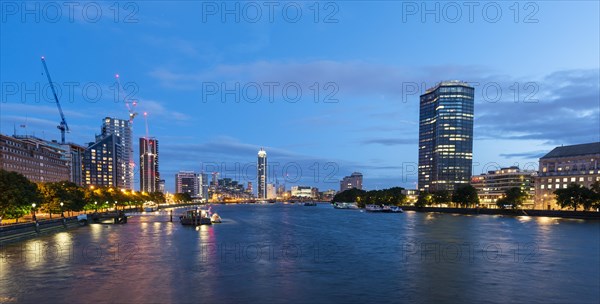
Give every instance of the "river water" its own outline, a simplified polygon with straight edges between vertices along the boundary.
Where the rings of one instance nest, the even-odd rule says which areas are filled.
[[[58,303],[62,302],[125,303],[320,303],[325,302],[348,303],[508,303],[600,303],[600,222],[591,221],[528,217],[478,216],[407,212],[403,214],[375,214],[352,210],[334,210],[327,203],[315,207],[275,204],[271,205],[216,205],[211,208],[223,217],[223,223],[198,228],[181,226],[175,217],[172,224],[167,216],[132,217],[126,225],[93,225],[2,246],[0,250],[0,303]]]

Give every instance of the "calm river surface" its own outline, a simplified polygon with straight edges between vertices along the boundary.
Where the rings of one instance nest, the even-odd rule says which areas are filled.
[[[407,212],[403,214],[374,214],[351,210],[334,210],[327,203],[315,207],[277,204],[272,205],[218,205],[211,207],[223,217],[223,223],[197,228],[181,226],[175,217],[173,223],[168,222],[168,216],[132,217],[126,225],[94,225],[3,246],[0,250],[0,303],[80,303],[84,302],[103,303],[323,303],[393,303],[408,302],[431,303],[600,303],[600,222],[528,217],[472,216]]]

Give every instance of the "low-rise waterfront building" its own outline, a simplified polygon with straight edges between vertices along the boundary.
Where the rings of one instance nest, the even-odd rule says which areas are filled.
[[[410,205],[414,205],[417,202],[419,194],[419,190],[413,189],[404,189],[400,191],[402,192],[401,193],[406,196],[406,204]]]
[[[569,184],[574,183],[588,188],[595,182],[600,180],[600,142],[557,147],[544,156],[539,159],[539,171],[535,187],[536,198],[535,205],[536,209],[558,210],[562,208],[557,204],[554,193],[556,189],[567,188]]]
[[[337,192],[336,190],[330,189],[323,192],[322,191],[321,197],[323,201],[332,201]]]
[[[57,144],[45,141],[38,138],[27,136],[17,137],[13,137],[0,134],[0,168],[9,171],[17,172],[22,174],[32,182],[50,182],[67,181],[71,179],[71,170],[69,166],[70,160],[68,153]]]
[[[535,191],[535,179],[538,172],[530,170],[520,170],[519,167],[512,166],[507,168],[503,168],[485,173],[480,175],[472,176],[471,183],[477,190],[480,202],[480,207],[485,208],[498,208],[496,204],[497,200],[503,197],[506,191],[509,189],[517,187],[528,193],[529,197],[521,208],[528,209],[533,209],[534,205]]]
[[[276,199],[277,197],[275,185],[269,183],[268,185],[267,183],[266,193],[267,191],[267,199]]]
[[[292,186],[291,189],[291,197],[294,198],[312,198],[313,196],[313,192],[311,187],[307,186]]]

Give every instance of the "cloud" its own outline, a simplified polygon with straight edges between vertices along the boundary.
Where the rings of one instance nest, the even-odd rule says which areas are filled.
[[[362,141],[363,144],[379,144],[388,146],[401,145],[415,145],[419,142],[417,138],[379,138],[377,139],[367,139]]]
[[[138,104],[138,110],[141,112],[138,114],[143,115],[144,112],[148,112],[149,120],[152,116],[170,120],[171,121],[186,121],[192,118],[187,114],[176,111],[170,110],[165,107],[162,102],[157,101],[153,100],[141,99]]]
[[[600,91],[599,82],[600,76],[598,70],[569,70],[557,72],[547,76],[534,85],[540,90],[535,95],[540,97],[536,103],[525,103],[521,101],[507,100],[496,103],[479,102],[475,108],[475,131],[476,139],[502,139],[543,140],[550,144],[573,144],[600,141]],[[534,93],[533,89],[529,93]]]
[[[500,156],[509,159],[515,158],[526,159],[538,159],[548,153],[550,151],[544,150],[539,150],[537,151],[524,152],[516,153],[503,153],[498,155]]]
[[[57,107],[53,101],[50,105],[48,105],[41,103],[0,103],[0,108],[4,113],[8,112],[12,112],[20,114],[44,114],[48,116],[55,116],[59,119],[59,113]],[[79,111],[75,111],[63,109],[65,116],[69,118],[88,118],[93,117],[87,114],[82,113]]]
[[[203,82],[255,82],[259,83],[272,82],[284,83],[293,82],[308,87],[316,82],[322,85],[329,83],[337,84],[340,94],[363,95],[373,95],[380,99],[388,97],[394,99],[400,97],[408,88],[421,87],[421,91],[444,79],[455,79],[459,78],[471,81],[489,77],[492,72],[477,66],[457,66],[453,65],[424,67],[405,67],[370,63],[362,61],[351,61],[345,62],[326,60],[318,60],[307,62],[283,61],[259,61],[243,64],[220,64],[204,70],[192,71],[174,71],[164,67],[159,67],[151,71],[150,75],[156,79],[165,87],[188,90],[201,88]],[[418,92],[416,91],[410,95],[418,97]]]

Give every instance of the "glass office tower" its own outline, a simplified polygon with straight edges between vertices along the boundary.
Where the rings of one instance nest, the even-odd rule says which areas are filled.
[[[420,98],[419,148],[418,183],[419,190],[431,192],[442,190],[452,191],[458,187],[469,183],[472,173],[473,128],[474,106],[474,88],[462,81],[447,81],[440,83],[434,87],[427,90]]]

